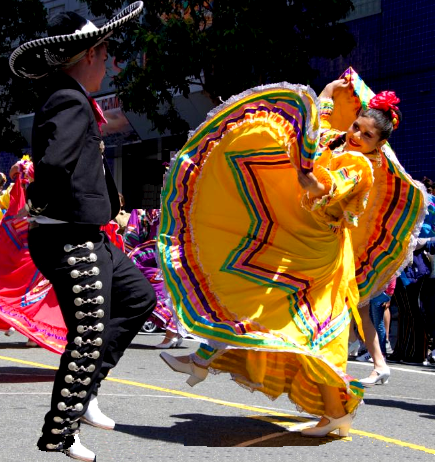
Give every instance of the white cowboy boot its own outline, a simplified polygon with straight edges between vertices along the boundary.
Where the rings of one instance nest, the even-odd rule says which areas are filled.
[[[65,451],[66,455],[74,459],[79,460],[86,462],[96,462],[96,456],[93,452],[82,445],[78,435],[74,435],[74,443]]]
[[[85,414],[81,418],[82,421],[90,425],[100,428],[104,429],[111,430],[116,426],[114,420],[108,417],[102,413],[98,406],[98,401],[96,396],[92,395],[88,408]]]

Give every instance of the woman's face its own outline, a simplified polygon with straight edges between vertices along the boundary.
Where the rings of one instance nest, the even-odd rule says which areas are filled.
[[[349,128],[346,134],[346,149],[348,150],[360,152],[364,154],[367,154],[382,146],[386,140],[380,140],[380,131],[376,128],[374,119],[370,117],[358,117]]]

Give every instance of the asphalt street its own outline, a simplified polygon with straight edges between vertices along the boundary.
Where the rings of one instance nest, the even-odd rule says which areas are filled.
[[[316,439],[302,437],[298,430],[314,418],[298,411],[285,395],[274,401],[259,393],[251,393],[232,382],[227,374],[210,376],[203,382],[192,388],[185,383],[186,376],[174,372],[167,367],[159,357],[159,350],[152,348],[162,340],[162,334],[137,336],[117,367],[103,384],[99,397],[100,408],[117,422],[114,432],[83,425],[81,436],[82,443],[96,453],[98,462],[194,461],[305,461],[319,459],[331,461],[363,462],[380,461],[434,461],[435,454],[435,367],[391,365],[392,373],[389,384],[376,386],[366,391],[364,405],[360,406],[349,437],[344,439],[331,437]],[[43,419],[49,404],[53,378],[59,356],[40,348],[28,348],[24,346],[26,339],[18,333],[8,338],[0,333],[0,394],[1,416],[0,423],[1,439],[0,462],[53,462],[71,460],[62,454],[40,452],[36,447]],[[360,379],[371,372],[372,364],[351,361],[348,366],[349,373]],[[177,354],[184,354],[194,350],[197,344],[190,340],[185,340],[181,348],[170,352]]]

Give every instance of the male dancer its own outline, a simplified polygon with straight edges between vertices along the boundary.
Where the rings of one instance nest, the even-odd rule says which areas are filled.
[[[29,249],[36,266],[53,285],[68,330],[67,343],[54,383],[50,410],[47,414],[38,446],[40,450],[63,452],[70,457],[85,461],[96,461],[95,453],[82,446],[78,438],[80,420],[105,428],[113,428],[115,422],[102,414],[97,405],[96,396],[101,382],[117,363],[141,326],[152,312],[156,302],[155,294],[150,284],[124,253],[114,246],[99,228],[116,216],[120,207],[118,192],[104,156],[104,146],[98,126],[105,120],[96,104],[87,95],[99,89],[106,71],[107,47],[105,40],[116,28],[139,15],[143,7],[143,2],[136,2],[123,10],[103,27],[99,28],[73,12],[62,13],[53,19],[48,37],[29,42],[19,47],[10,57],[10,66],[14,73],[26,78],[46,78],[48,91],[39,110],[35,114],[32,138],[32,154],[34,165],[34,181],[27,189],[27,209],[29,213]]]

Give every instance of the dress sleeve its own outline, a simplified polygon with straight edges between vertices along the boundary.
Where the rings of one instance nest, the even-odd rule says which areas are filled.
[[[319,144],[320,150],[327,148],[332,142],[336,140],[343,135],[344,132],[331,127],[330,118],[334,109],[334,103],[332,98],[326,98],[322,97],[320,100],[320,118],[321,124]]]
[[[332,98],[328,98],[322,97],[320,99],[320,113],[321,125],[321,129],[326,130],[331,128],[331,124],[330,124],[329,120],[334,108],[334,103]]]
[[[346,152],[331,157],[331,164],[329,168],[316,164],[313,172],[317,178],[325,187],[327,194],[319,198],[310,198],[309,193],[305,194],[302,199],[302,206],[322,220],[334,227],[346,226],[351,227],[358,226],[358,217],[365,211],[370,191],[374,183],[373,169],[370,161],[363,154]]]

